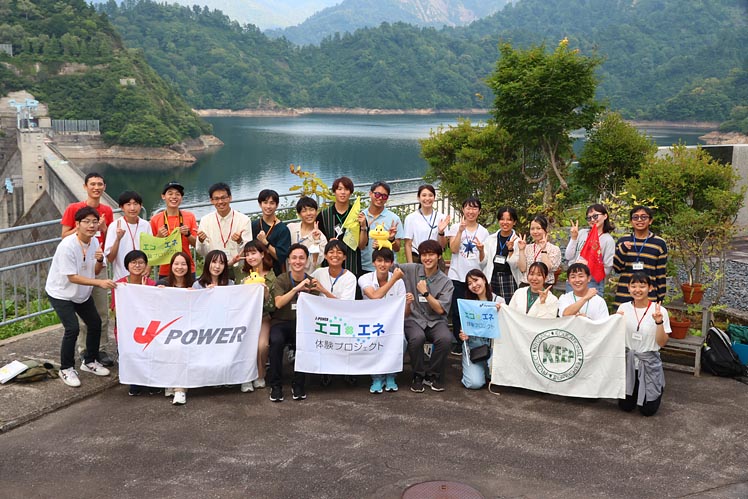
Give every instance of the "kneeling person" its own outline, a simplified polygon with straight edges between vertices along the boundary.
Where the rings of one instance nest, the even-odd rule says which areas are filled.
[[[603,298],[598,295],[598,291],[596,287],[590,287],[591,279],[591,275],[590,270],[586,264],[580,263],[575,263],[569,266],[567,273],[568,277],[567,281],[573,290],[566,293],[558,299],[559,317],[576,315],[586,317],[592,320],[606,319],[609,315],[607,306]]]

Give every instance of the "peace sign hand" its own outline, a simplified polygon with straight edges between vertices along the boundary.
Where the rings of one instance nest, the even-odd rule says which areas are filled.
[[[472,238],[475,245],[479,252],[482,252],[484,249],[484,243],[477,238],[477,236]]]
[[[652,313],[652,317],[656,323],[662,323],[663,321],[663,315],[660,304],[656,302],[654,312]]]
[[[553,285],[551,284],[546,288],[542,290],[539,294],[540,303],[545,305],[546,300],[551,289]]]
[[[571,240],[575,240],[578,238],[579,232],[579,225],[578,221],[573,221],[572,219],[570,232]]]
[[[527,245],[526,236],[525,234],[521,234],[517,239],[517,244],[520,251],[524,251]]]
[[[321,238],[321,232],[318,227],[320,222],[316,221],[314,223],[314,228],[311,233],[314,240],[317,241]]]

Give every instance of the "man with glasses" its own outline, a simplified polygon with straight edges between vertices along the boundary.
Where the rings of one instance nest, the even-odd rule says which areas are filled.
[[[643,271],[650,275],[654,285],[649,295],[651,300],[661,303],[666,295],[666,273],[668,254],[667,244],[661,237],[654,235],[650,228],[653,221],[653,211],[647,206],[635,206],[630,213],[630,218],[633,229],[633,234],[621,237],[617,242],[613,265],[613,269],[620,274],[614,302],[616,308],[621,304],[632,300],[628,290],[628,284],[633,271]]]
[[[196,249],[199,254],[204,256],[213,250],[222,250],[227,256],[230,269],[230,277],[236,282],[241,276],[238,264],[242,259],[241,255],[244,243],[252,240],[251,222],[249,217],[231,208],[230,204],[232,199],[230,187],[226,183],[219,182],[209,187],[209,197],[216,211],[203,216],[200,221],[197,235],[198,239]]]
[[[370,203],[368,208],[363,211],[369,228],[372,229],[381,224],[390,234],[389,240],[392,244],[393,253],[397,254],[400,249],[400,242],[404,234],[401,220],[398,215],[386,208],[385,206],[390,194],[390,187],[386,182],[378,181],[372,184],[369,194],[370,198]],[[372,272],[376,270],[372,261],[372,254],[375,242],[373,239],[369,239],[367,245],[362,249],[361,253],[362,269],[367,272]]]
[[[99,273],[106,272],[103,252],[95,235],[100,229],[99,213],[90,205],[76,211],[74,215],[74,233],[64,238],[55,251],[46,282],[45,289],[52,307],[57,314],[64,328],[61,349],[61,369],[58,374],[66,385],[79,388],[80,382],[75,366],[75,347],[80,329],[78,317],[83,321],[87,329],[86,340],[86,351],[81,366],[81,370],[99,376],[109,376],[109,370],[98,361],[99,346],[102,330],[102,322],[93,299],[92,292],[94,287],[104,290],[114,289],[116,285],[112,280],[96,278]]]
[[[98,213],[98,224],[94,233],[101,249],[105,247],[107,229],[113,222],[113,213],[112,208],[102,203],[101,200],[106,188],[105,180],[101,174],[92,171],[84,177],[84,185],[87,195],[87,200],[70,204],[66,209],[61,220],[62,229],[61,234],[62,239],[77,232],[75,216],[79,209],[89,206]],[[104,349],[108,348],[109,309],[107,289],[97,288],[93,289],[93,299],[101,321],[101,327],[102,333],[99,345],[102,350],[95,353],[96,360],[106,367],[114,366],[114,361]],[[85,327],[77,342],[77,349],[82,359],[86,354],[85,350],[87,331]],[[105,265],[101,269],[102,275],[96,275],[96,279],[107,280]]]

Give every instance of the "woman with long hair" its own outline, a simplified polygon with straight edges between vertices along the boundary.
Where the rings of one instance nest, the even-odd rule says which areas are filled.
[[[234,285],[234,281],[229,278],[230,269],[226,253],[221,250],[212,250],[206,255],[202,274],[198,280],[191,286],[196,289],[202,289],[218,286]]]

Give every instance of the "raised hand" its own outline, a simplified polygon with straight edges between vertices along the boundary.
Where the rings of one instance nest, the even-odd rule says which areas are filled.
[[[546,300],[551,289],[553,285],[551,284],[546,288],[542,290],[539,294],[540,303],[545,305]]]
[[[663,320],[663,315],[660,304],[656,302],[654,312],[652,313],[652,317],[656,323],[661,323]]]
[[[451,221],[451,217],[452,216],[448,215],[438,224],[438,232],[445,232],[446,229],[449,225]]]
[[[525,234],[521,234],[517,239],[517,244],[518,248],[520,251],[524,251],[527,245],[526,236]]]
[[[208,239],[207,235],[204,231],[200,230],[199,230],[197,235],[199,240],[201,243],[205,242],[206,239]]]
[[[398,222],[393,220],[391,225],[389,229],[389,235],[390,239],[394,239],[396,236],[397,232]]]
[[[316,221],[314,223],[314,228],[311,233],[312,237],[315,241],[319,241],[321,237],[321,232],[318,227],[319,223],[320,222]]]
[[[260,242],[267,246],[268,243],[267,240],[266,234],[264,230],[263,230],[259,232],[256,237]]]
[[[404,278],[404,273],[402,269],[398,267],[393,270],[392,275],[392,280],[395,281]]]
[[[578,221],[576,221],[572,220],[571,224],[570,233],[571,240],[575,240],[578,238],[579,232],[579,225]]]
[[[121,219],[118,219],[117,221],[116,236],[117,240],[121,240],[125,233],[125,230],[121,228]]]
[[[428,286],[426,280],[419,280],[416,287],[417,287],[417,291],[421,294],[428,292]]]

